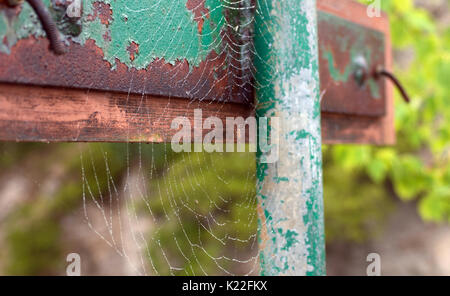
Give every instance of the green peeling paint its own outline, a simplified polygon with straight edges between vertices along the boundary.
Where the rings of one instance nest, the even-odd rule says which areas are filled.
[[[353,72],[353,67],[349,66],[346,67],[343,73],[340,72],[340,71],[335,65],[333,53],[330,51],[324,51],[324,56],[328,63],[328,66],[329,72],[334,81],[339,82],[347,82],[350,76]]]
[[[298,241],[296,237],[298,237],[298,233],[294,232],[296,231],[287,230],[286,233],[283,233],[283,229],[279,229],[279,233],[285,238],[286,242],[285,246],[280,249],[288,252],[290,248],[297,243],[298,243]]]
[[[260,210],[259,235],[261,275],[325,275],[324,228],[323,224],[322,169],[320,114],[316,8],[316,1],[312,0],[258,1],[255,29],[255,47],[257,54],[254,59],[256,70],[256,81],[258,85],[256,96],[258,109],[256,114],[261,117],[278,117],[280,122],[278,147],[279,151],[278,162],[265,164],[263,152],[258,152],[257,174],[258,178],[257,191]]]
[[[349,77],[353,79],[353,74],[355,73],[355,69],[356,65],[352,63],[349,63],[342,73],[335,65],[334,57],[331,51],[324,50],[323,57],[327,60],[328,66],[328,70],[330,74],[332,79],[336,82],[342,82],[344,83],[349,81]],[[379,87],[374,78],[370,78],[362,87],[369,87],[372,97],[376,99],[380,99],[381,97]],[[351,60],[354,61],[360,52],[357,48],[354,47],[350,50]],[[369,64],[370,64],[370,53],[365,55]],[[369,47],[367,50],[370,51]]]
[[[208,0],[205,5],[211,13],[208,20],[204,15],[205,20],[203,25],[201,35],[198,29],[198,21],[194,20],[194,14],[186,6],[186,1],[160,1],[156,4],[152,1],[134,0],[120,1],[102,0],[102,2],[109,4],[112,11],[111,21],[109,25],[102,24],[98,18],[91,22],[85,21],[80,41],[84,42],[89,39],[93,39],[104,52],[105,58],[113,65],[116,59],[128,65],[139,69],[147,67],[149,63],[155,59],[163,59],[168,63],[174,64],[180,60],[187,60],[191,66],[198,66],[206,57],[212,49],[219,50],[214,43],[223,26],[222,10],[220,1],[214,0]],[[134,61],[130,60],[128,49],[131,42],[138,44],[139,52]],[[88,0],[84,15],[91,15],[93,11],[93,3],[100,1]],[[105,41],[104,32],[110,32],[110,41]]]
[[[45,36],[45,34],[41,27],[37,17],[30,6],[26,3],[24,3],[20,14],[16,17],[11,20],[7,17],[5,10],[0,10],[0,40],[3,42],[0,42],[0,52],[6,53],[10,53],[10,48],[19,40],[33,35],[37,37]],[[49,5],[50,0],[42,0],[47,5]]]
[[[173,64],[181,60],[186,60],[191,67],[199,65],[213,51],[220,53],[221,47],[220,34],[225,23],[223,6],[221,0],[205,0],[205,12],[201,17],[195,18],[194,13],[186,7],[187,1],[175,0],[156,1],[148,0],[129,0],[125,1],[105,0],[83,0],[82,27],[82,34],[76,37],[66,37],[83,44],[90,40],[94,40],[97,46],[101,48],[105,59],[114,67],[117,60],[131,67],[139,69],[145,68],[156,59],[163,59],[167,63]],[[0,11],[0,40],[7,40],[6,44],[0,44],[0,52],[9,53],[11,48],[18,40],[32,36],[40,37],[45,35],[34,13],[28,4],[24,2],[22,10],[18,17],[8,19],[4,11]],[[137,44],[138,51],[132,60],[128,49],[131,43]],[[107,21],[102,21],[95,8],[102,4],[106,13],[104,17]],[[50,0],[44,0],[50,11],[54,13],[55,8]]]

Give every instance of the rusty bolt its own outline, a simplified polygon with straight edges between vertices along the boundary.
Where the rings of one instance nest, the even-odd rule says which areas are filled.
[[[353,61],[354,67],[354,71],[353,75],[355,80],[361,88],[364,84],[367,78],[368,74],[368,67],[366,59],[362,56],[357,56]]]

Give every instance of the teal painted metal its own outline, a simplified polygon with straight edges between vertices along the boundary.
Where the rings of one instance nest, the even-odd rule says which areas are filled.
[[[220,33],[225,23],[223,16],[224,10],[221,0],[205,0],[203,5],[207,15],[194,16],[194,11],[190,10],[188,5],[189,1],[159,1],[156,5],[153,1],[131,0],[123,1],[101,0],[83,0],[82,20],[83,27],[81,35],[75,37],[65,36],[84,45],[87,40],[94,40],[97,46],[102,49],[105,58],[114,68],[117,60],[132,68],[143,69],[156,59],[164,59],[166,63],[173,64],[179,60],[187,60],[191,67],[198,66],[212,50],[219,52],[221,48],[221,43],[214,40],[220,39]],[[5,40],[0,46],[0,52],[8,53],[10,49],[18,40],[33,36],[39,37],[45,35],[34,12],[28,4],[24,3],[19,15],[12,20],[8,16],[5,11],[0,10],[0,40]],[[132,41],[139,47],[139,53],[134,59],[130,59],[129,48]],[[49,0],[43,0],[53,15],[57,14],[57,7]]]
[[[70,0],[43,0],[62,33],[67,53],[56,59],[47,49],[45,35],[33,11],[27,3],[14,8],[0,5],[0,67],[8,70],[0,74],[0,81],[11,83],[24,83],[38,85],[112,91],[202,100],[241,103],[253,102],[251,51],[251,31],[253,17],[251,0],[230,2],[226,0],[129,0],[125,1],[105,0],[83,0],[81,18],[71,18],[65,13]]]
[[[207,11],[209,21],[205,21],[206,16],[195,17],[194,12],[187,7],[187,1],[157,1],[159,2],[136,0],[119,1],[103,0],[88,0],[84,15],[92,15],[95,3],[101,2],[109,5],[112,13],[110,24],[106,25],[98,18],[92,22],[86,21],[81,38],[83,44],[86,39],[94,39],[97,45],[104,50],[105,58],[114,65],[114,60],[117,59],[131,67],[145,69],[154,59],[163,59],[168,63],[174,65],[176,61],[186,59],[191,67],[197,66],[204,60],[211,50],[220,51],[220,42],[213,42],[218,38],[224,23],[222,6],[220,1],[214,0],[206,0],[204,4]],[[139,46],[139,53],[135,60],[130,60],[128,49],[132,41]],[[104,32],[110,32],[112,38],[105,40],[103,36]],[[202,22],[201,30],[198,22]]]
[[[318,56],[316,0],[266,0],[258,2],[255,29],[255,46],[256,50],[255,65],[257,70],[256,81],[259,86],[256,93],[259,117],[278,117],[280,125],[279,130],[279,143],[271,143],[278,146],[279,154],[278,161],[274,163],[266,163],[265,155],[258,151],[257,174],[258,178],[257,189],[258,197],[260,258],[262,275],[325,275],[325,262],[322,171]]]

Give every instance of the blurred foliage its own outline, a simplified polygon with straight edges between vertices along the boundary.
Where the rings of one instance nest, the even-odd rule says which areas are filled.
[[[27,165],[23,162],[31,162],[36,169],[29,172],[27,177],[33,179],[36,185],[33,194],[29,196],[10,213],[1,227],[5,237],[6,248],[0,250],[0,259],[4,265],[5,273],[11,275],[31,275],[58,274],[65,269],[65,260],[61,238],[61,220],[75,209],[81,206],[82,196],[81,169],[80,152],[87,154],[89,163],[86,167],[101,167],[104,163],[104,152],[109,153],[109,166],[112,176],[120,176],[126,167],[121,155],[125,152],[124,145],[112,144],[83,144],[79,145],[67,144],[53,144],[29,143],[25,144],[3,143],[3,157],[9,161],[2,161],[2,167],[8,167],[12,156],[17,169]],[[96,194],[106,190],[107,178],[98,178],[99,186],[94,188]],[[55,190],[51,190],[53,184],[46,184],[48,177],[55,174],[55,168],[59,176],[52,180],[58,184]],[[86,174],[87,182],[95,184],[95,174]],[[62,171],[58,172],[62,166]]]
[[[323,173],[324,177],[325,221],[326,235],[327,243],[338,241],[344,241],[348,240],[358,242],[362,242],[380,233],[386,217],[393,208],[393,202],[387,194],[382,186],[377,186],[361,169],[349,170],[344,173],[342,167],[331,162],[333,156],[329,152],[325,147],[324,160],[325,168]]]

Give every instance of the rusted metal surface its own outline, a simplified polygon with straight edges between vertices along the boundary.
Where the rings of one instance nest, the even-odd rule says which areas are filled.
[[[5,82],[35,85],[100,90],[174,97],[189,99],[209,100],[242,103],[249,103],[253,89],[250,85],[244,88],[238,87],[239,83],[235,80],[234,75],[226,73],[230,70],[217,66],[224,64],[225,54],[218,56],[214,51],[197,67],[190,71],[189,63],[185,61],[179,61],[174,66],[161,59],[153,61],[148,69],[139,70],[127,67],[124,63],[117,62],[116,69],[112,71],[109,63],[103,59],[102,51],[93,41],[89,41],[83,46],[73,43],[67,53],[62,56],[54,56],[48,49],[48,41],[44,38],[35,39],[31,38],[19,41],[12,49],[10,55],[0,54],[0,81]],[[217,67],[217,71],[211,71],[212,67]],[[224,77],[218,81],[216,77]]]
[[[171,47],[160,42],[155,51],[168,53],[157,57],[151,52],[142,52],[143,57],[138,57],[141,52],[140,44],[127,36],[126,17],[120,14],[125,4],[115,4],[117,11],[112,11],[112,5],[106,2],[89,0],[91,12],[87,12],[87,6],[83,11],[82,23],[85,37],[75,38],[70,30],[65,36],[67,54],[56,58],[48,49],[48,41],[37,34],[29,34],[27,38],[16,37],[8,39],[10,33],[5,34],[4,42],[8,52],[0,52],[0,82],[16,83],[36,85],[101,90],[202,100],[243,103],[253,103],[253,90],[250,70],[242,63],[248,63],[249,58],[242,55],[244,45],[249,42],[249,33],[245,27],[239,32],[240,39],[230,26],[224,25],[223,21],[214,21],[206,5],[207,1],[216,5],[221,5],[219,0],[188,0],[183,8],[193,14],[198,40],[185,40],[173,37],[173,32],[163,32],[165,28],[152,28],[156,32],[135,29],[135,39],[156,38],[162,35],[175,38]],[[33,24],[17,20],[24,14],[19,8],[2,5],[0,10],[10,27]],[[116,45],[113,40],[131,39],[122,51],[128,54],[106,57],[105,51]],[[236,8],[232,12],[222,8],[222,15],[215,17],[220,20],[222,16],[227,19],[227,24],[237,24],[246,20],[236,13]],[[180,24],[177,28],[174,24],[172,30],[180,30],[183,14],[175,13],[173,23]],[[52,1],[53,8],[58,6],[67,7],[68,1]],[[179,49],[185,57],[177,57],[174,48]],[[195,51],[189,42],[201,43]],[[112,22],[119,22],[118,17],[122,23],[114,28]],[[14,44],[8,45],[9,39],[14,39]],[[204,28],[207,21],[209,32]],[[98,23],[99,29],[93,25]],[[217,32],[218,36],[211,35]]]
[[[65,56],[55,56],[48,49],[48,42],[45,37],[38,35],[18,40],[10,48],[10,53],[0,53],[0,81],[24,85],[36,85],[57,87],[56,91],[66,92],[60,86],[75,88],[82,94],[87,90],[97,90],[136,94],[148,94],[150,98],[157,96],[166,96],[165,100],[156,101],[165,106],[175,98],[188,102],[194,99],[198,101],[209,100],[220,102],[244,103],[246,112],[252,112],[253,88],[251,80],[241,84],[234,79],[244,76],[237,72],[240,67],[214,67],[227,62],[226,54],[219,55],[214,49],[195,67],[186,58],[169,63],[163,58],[153,60],[146,68],[141,69],[132,66],[144,52],[138,42],[126,44],[126,53],[129,58],[128,62],[114,61],[115,66],[112,70],[111,61],[105,60],[105,51],[93,40],[87,39],[85,43],[74,42],[68,37],[69,51]],[[338,88],[347,86],[325,78],[330,76],[328,66],[321,61],[320,65],[322,104],[322,131],[324,143],[367,143],[381,145],[394,143],[395,139],[393,124],[393,107],[392,88],[390,83],[386,83],[384,89],[380,88],[381,99],[372,104],[380,104],[384,100],[385,112],[376,106],[372,109],[363,104],[367,98],[363,93],[369,89],[359,90],[360,94],[356,96],[352,94],[345,98],[340,98],[342,105],[327,105],[333,98],[333,92],[340,96]],[[333,15],[364,28],[364,32],[372,30],[381,33],[385,38],[384,65],[387,70],[391,69],[392,58],[390,50],[389,22],[384,13],[381,18],[369,18],[366,13],[366,7],[351,0],[321,0],[317,2],[320,15],[324,13]],[[111,26],[111,7],[102,1],[98,1],[88,18],[105,27]],[[188,0],[185,5],[196,17],[207,14],[208,9],[204,0]],[[65,29],[60,28],[66,36],[78,36],[81,24],[77,19],[63,20]],[[49,140],[45,137],[35,133],[32,137],[16,128],[17,137],[6,137],[0,136],[1,140],[19,139],[25,141]],[[87,136],[83,140],[122,141],[123,137],[117,137],[115,132],[102,129],[103,137]],[[205,30],[209,20],[203,17],[196,20],[196,30]],[[5,12],[12,21],[18,14],[19,8],[9,9]],[[65,128],[61,128],[59,137],[54,133],[52,140],[59,141],[69,138],[64,134]],[[14,118],[0,105],[0,111],[11,122]],[[341,71],[345,70],[345,65],[338,60],[335,67]],[[51,119],[52,114],[48,114],[48,121],[58,125],[59,118]],[[319,50],[322,45],[321,28],[319,24]],[[353,109],[356,105],[362,108],[362,115]],[[17,103],[28,101],[29,97],[19,98]],[[349,53],[343,52],[344,60],[349,61]],[[15,114],[19,117],[21,110],[20,105],[16,105],[18,110]],[[39,128],[41,135],[45,134],[42,123]],[[107,30],[102,38],[111,38]],[[224,38],[222,42],[231,42],[231,39]],[[65,104],[60,99],[54,104]],[[7,6],[0,4],[0,11]],[[33,116],[30,109],[26,116]],[[329,44],[339,46],[337,41]],[[3,44],[11,41],[4,39]],[[26,124],[30,130],[32,124]]]
[[[384,115],[380,116],[335,113],[327,112],[322,112],[322,136],[324,144],[357,143],[377,145],[390,145],[394,144],[396,139],[394,125],[394,113],[393,90],[392,84],[385,83],[384,89],[381,93],[385,101],[385,110]],[[317,2],[319,14],[324,12],[338,17],[368,29],[380,32],[384,37],[384,49],[383,54],[385,69],[392,69],[392,60],[390,30],[389,20],[386,14],[382,12],[381,17],[371,18],[367,15],[367,7],[363,5],[350,0],[321,0]],[[327,81],[323,79],[324,75],[321,70],[321,92],[324,99],[327,94],[328,90],[328,85]],[[319,34],[319,48],[322,41]]]
[[[56,57],[50,52],[45,39],[31,37],[18,41],[11,49],[11,54],[0,54],[0,81],[14,83],[93,89],[178,97],[192,99],[201,99],[247,103],[252,103],[253,86],[251,80],[243,81],[238,77],[244,77],[239,65],[228,67],[222,66],[231,61],[239,61],[241,57],[235,56],[231,60],[228,56],[238,50],[219,53],[212,51],[200,65],[194,68],[185,60],[177,61],[174,65],[162,59],[156,59],[145,69],[138,70],[118,61],[115,69],[111,71],[111,65],[105,58],[101,48],[92,40],[81,45],[68,39],[70,45],[67,49],[68,53],[62,57]],[[380,116],[385,114],[384,81],[369,81],[363,87],[359,86],[353,78],[354,60],[360,56],[366,59],[370,69],[376,65],[384,65],[384,36],[380,32],[359,26],[324,12],[319,12],[320,68],[322,87],[326,92],[322,100],[322,110],[326,112]],[[88,22],[97,19],[106,26],[110,24],[113,12],[107,4],[100,2],[93,2],[94,12],[86,18]],[[193,14],[197,17],[208,13],[202,0],[187,1],[187,8],[193,10]],[[243,42],[224,32],[223,46],[236,46]],[[131,42],[127,48],[130,60],[134,61],[140,46],[135,42]],[[3,7],[12,11],[8,13],[13,19],[17,14],[17,9]],[[201,17],[198,23],[198,31],[202,30],[205,19]],[[111,38],[109,31],[105,30],[105,38]]]
[[[383,33],[359,25],[325,12],[320,12],[318,16],[320,45],[319,46],[319,63],[322,89],[324,93],[322,101],[322,111],[326,112],[343,114],[373,116],[385,116],[385,81],[373,79],[373,74],[379,66],[384,67],[385,42]],[[361,85],[356,76],[359,70],[365,72],[366,77],[362,77]]]

